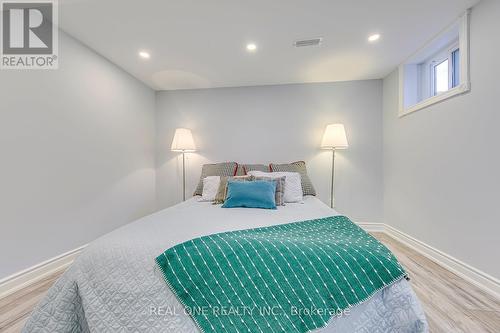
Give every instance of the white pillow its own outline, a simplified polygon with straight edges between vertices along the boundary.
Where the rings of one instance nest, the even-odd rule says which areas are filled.
[[[198,201],[214,201],[220,185],[220,176],[208,176],[203,179],[203,189],[201,199]]]
[[[301,177],[299,173],[295,172],[271,172],[253,171],[249,171],[248,174],[258,177],[262,177],[279,178],[285,176],[284,202],[303,202],[303,194],[301,182]]]

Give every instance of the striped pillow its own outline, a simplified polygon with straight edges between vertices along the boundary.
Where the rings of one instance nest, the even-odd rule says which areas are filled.
[[[257,180],[275,181],[276,183],[275,198],[275,202],[276,206],[283,206],[285,205],[284,198],[284,193],[286,176],[285,176],[278,178],[266,177],[260,176],[255,176],[254,179]]]
[[[312,183],[307,173],[306,164],[304,161],[299,161],[286,164],[270,164],[271,172],[298,172],[301,176],[301,183],[302,187],[303,195],[311,195],[315,196],[316,192]]]
[[[209,164],[203,164],[202,170],[199,182],[193,195],[202,195],[203,191],[203,179],[209,176],[222,176],[220,177],[229,176],[234,176],[236,173],[238,164],[235,162],[223,162],[225,163]]]
[[[221,177],[220,180],[219,187],[217,193],[213,202],[213,204],[221,204],[225,201],[227,193],[227,185],[229,180],[238,181],[250,181],[254,180],[254,176],[232,176],[228,177]]]

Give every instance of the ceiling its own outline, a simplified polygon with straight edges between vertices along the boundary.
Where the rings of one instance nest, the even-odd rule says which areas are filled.
[[[59,0],[60,27],[65,31],[156,90],[166,90],[315,82],[326,82],[383,78],[405,59],[479,0],[260,0],[140,0]],[[294,40],[323,36],[322,46],[298,48],[293,47]],[[367,41],[368,35],[380,33],[381,39],[373,44]],[[245,45],[253,41],[258,47],[257,52],[249,53]],[[148,60],[138,57],[139,50],[146,50],[152,55]]]

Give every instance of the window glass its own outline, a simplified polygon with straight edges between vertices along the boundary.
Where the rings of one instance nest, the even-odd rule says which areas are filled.
[[[446,91],[449,90],[449,63],[448,59],[447,59],[442,62],[434,66],[435,89],[435,94],[438,94]]]

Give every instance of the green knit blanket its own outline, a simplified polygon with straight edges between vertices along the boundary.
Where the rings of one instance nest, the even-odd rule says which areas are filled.
[[[392,253],[378,241],[344,216],[337,216],[268,227],[215,234],[191,240],[172,247],[156,258],[156,262],[162,271],[166,282],[198,326],[202,332],[307,332],[325,326],[332,317],[344,315],[348,309],[368,299],[381,289],[404,277],[406,273]]]

